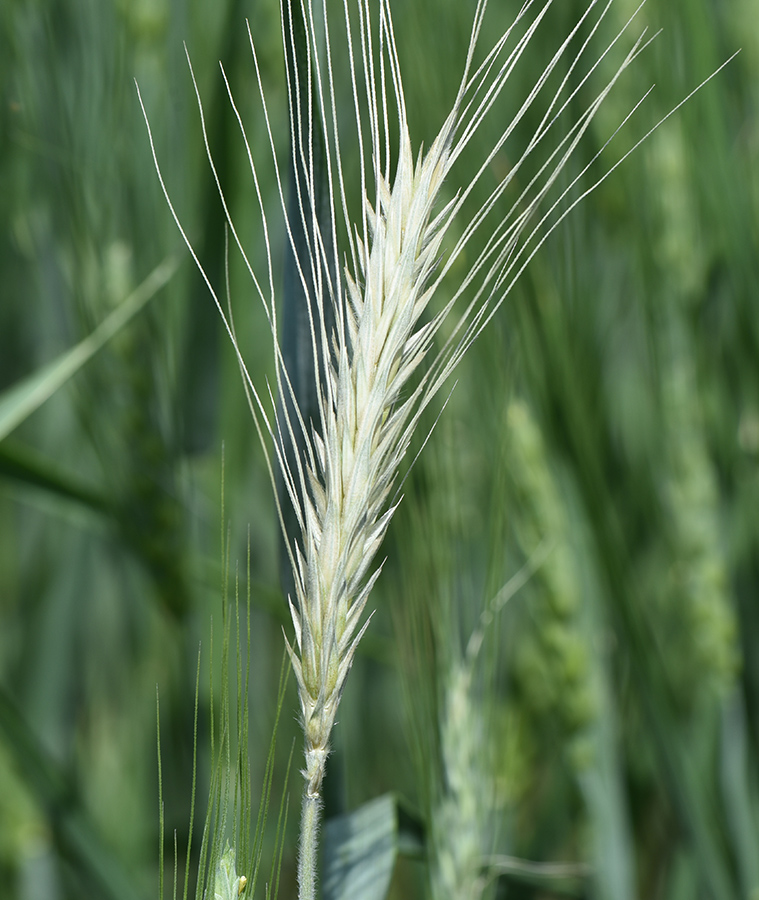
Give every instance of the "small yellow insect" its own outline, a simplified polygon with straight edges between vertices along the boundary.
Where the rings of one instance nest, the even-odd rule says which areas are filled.
[[[247,884],[248,880],[246,876],[239,876],[238,896],[242,894]]]

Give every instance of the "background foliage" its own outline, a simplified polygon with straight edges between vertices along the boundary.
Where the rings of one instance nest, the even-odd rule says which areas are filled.
[[[393,897],[458,896],[469,878],[499,897],[759,898],[759,317],[755,298],[759,277],[759,41],[757,0],[651,2],[641,15],[662,34],[612,96],[580,151],[590,157],[652,81],[658,88],[635,126],[642,133],[739,47],[742,54],[589,198],[543,248],[463,367],[448,408],[411,477],[387,544],[388,563],[373,597],[377,609],[343,699],[327,792],[328,818],[394,791],[409,834],[389,889]],[[202,643],[197,820],[201,825],[209,774],[211,633],[226,582],[246,577],[248,540],[251,602],[250,759],[254,795],[262,781],[275,714],[286,610],[279,587],[278,544],[271,492],[234,361],[202,282],[183,251],[158,189],[132,79],[137,77],[153,123],[171,194],[213,281],[224,288],[223,215],[205,159],[182,43],[186,41],[201,88],[217,165],[252,254],[264,262],[248,165],[215,61],[222,59],[261,155],[266,155],[243,19],[248,15],[262,59],[276,139],[287,149],[287,119],[277,3],[178,0],[7,0],[0,16],[0,415],[20,409],[17,386],[90,334],[162,261],[176,259],[179,269],[139,314],[45,403],[0,439],[0,895],[13,899],[156,897],[159,832],[154,685],[159,684],[167,860],[187,843],[191,795],[196,661]],[[415,0],[394,10],[414,139],[430,142],[456,90],[473,4]],[[271,353],[247,276],[233,256],[229,278],[238,332],[258,384],[271,372]],[[288,791],[283,774],[297,730],[291,684],[279,728],[273,795]],[[531,45],[536,69],[584,4],[566,0]],[[280,892],[292,896],[295,836],[287,834]],[[517,3],[492,0],[493,33],[513,16]],[[634,7],[618,0],[612,17],[621,24]],[[224,533],[229,533],[229,572],[221,559]],[[519,861],[577,864],[550,870]],[[274,852],[273,827],[265,838],[264,857]],[[220,505],[223,445],[225,508]],[[492,165],[510,166],[507,150]]]

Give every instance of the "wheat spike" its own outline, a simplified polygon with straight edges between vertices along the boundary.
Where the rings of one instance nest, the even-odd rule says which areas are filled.
[[[356,0],[353,16],[344,0],[342,17],[353,98],[352,127],[360,160],[360,193],[364,199],[358,223],[351,221],[342,161],[346,139],[337,104],[333,60],[338,48],[332,36],[326,0],[280,0],[284,44],[293,43],[293,16],[303,17],[307,65],[288,70],[293,166],[306,255],[297,253],[254,41],[250,43],[286,229],[308,308],[320,421],[304,421],[280,350],[268,221],[257,169],[240,114],[227,87],[246,147],[259,204],[268,259],[267,278],[260,280],[246,256],[217,178],[232,237],[242,254],[268,318],[276,367],[276,389],[259,390],[249,376],[230,316],[207,281],[236,351],[273,484],[278,469],[302,536],[287,544],[297,595],[289,600],[296,640],[287,643],[298,685],[305,740],[305,792],[300,880],[302,897],[314,896],[316,831],[321,783],[340,696],[359,641],[369,621],[362,616],[381,567],[371,567],[399,500],[397,475],[421,415],[504,300],[517,277],[556,225],[595,185],[576,186],[588,167],[558,191],[557,178],[616,80],[646,46],[645,31],[634,42],[609,82],[561,137],[557,124],[597,67],[632,22],[632,18],[599,57],[588,60],[589,47],[612,3],[593,1],[551,59],[498,140],[483,153],[479,171],[456,189],[456,164],[500,96],[553,2],[525,0],[510,29],[475,63],[487,2],[477,2],[461,83],[450,112],[429,150],[414,159],[399,63],[388,0],[379,0],[374,26],[368,0]],[[511,155],[515,162],[453,242],[448,228],[534,103],[542,103],[543,117],[526,147]],[[431,313],[430,302],[478,231],[485,229],[488,237],[443,306]],[[330,223],[325,235],[316,220],[314,145],[324,141]],[[502,212],[504,194],[518,176],[523,187],[513,206]],[[390,116],[397,120],[398,147],[391,162]],[[338,230],[348,231],[346,260],[339,260]],[[451,200],[441,203],[441,187],[447,182],[455,188]],[[447,339],[435,350],[435,337],[447,321]],[[197,96],[205,138],[202,104]]]
[[[287,418],[277,424],[278,435],[294,437],[301,428],[309,445],[296,470],[285,473],[291,499],[298,504],[303,543],[292,547],[297,603],[290,603],[297,641],[290,651],[299,689],[306,740],[307,796],[317,799],[339,699],[363,628],[362,615],[379,570],[369,571],[398,501],[393,492],[399,467],[423,411],[497,307],[531,250],[517,240],[552,185],[609,88],[604,90],[549,158],[493,233],[448,306],[421,323],[436,289],[528,157],[541,145],[568,101],[562,95],[568,75],[548,102],[543,121],[525,153],[468,226],[442,266],[437,265],[448,226],[473,188],[469,182],[441,210],[438,196],[455,163],[498,96],[551,4],[545,3],[514,47],[507,50],[508,32],[473,73],[473,60],[485,10],[484,1],[477,8],[464,74],[453,108],[428,152],[414,161],[390,13],[386,0],[380,2],[378,49],[372,48],[368,4],[359,2],[363,84],[368,102],[374,203],[366,199],[341,284],[322,284],[316,308],[332,303],[338,321],[334,336],[320,332],[326,313],[311,321],[313,346],[323,355],[318,368],[321,421],[317,432]],[[338,150],[338,137],[331,82],[321,80],[313,8],[305,7],[310,52],[326,132],[331,111],[333,150]],[[412,389],[409,381],[431,351],[433,339],[461,293],[479,279],[474,298],[458,319],[453,334]],[[519,113],[484,160],[478,179],[538,94],[580,27],[580,22],[557,51]],[[386,116],[391,104],[385,84],[392,82],[400,139],[394,178],[390,182]],[[317,234],[311,257],[312,276],[332,261],[321,258],[324,245],[337,246],[336,233],[321,242]],[[332,197],[345,198],[339,153],[333,153]],[[361,137],[359,79],[354,75],[357,134]],[[620,73],[642,48],[640,38],[621,66]],[[535,4],[526,2],[516,20],[524,19]],[[307,184],[314,165],[302,158]],[[294,126],[310,133],[314,119]],[[570,71],[579,63],[583,50],[569,65]],[[350,41],[350,19],[346,6],[345,21]],[[286,372],[279,388],[288,391]]]

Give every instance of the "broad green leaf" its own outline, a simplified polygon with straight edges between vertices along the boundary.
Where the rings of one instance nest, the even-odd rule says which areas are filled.
[[[166,285],[177,269],[178,261],[171,257],[165,260],[85,339],[34,373],[0,394],[0,441],[4,438],[35,411],[74,375],[152,299],[161,288]]]
[[[383,900],[387,895],[398,851],[398,816],[395,798],[388,794],[367,803],[351,813],[334,818],[326,822],[324,839],[323,900]]]

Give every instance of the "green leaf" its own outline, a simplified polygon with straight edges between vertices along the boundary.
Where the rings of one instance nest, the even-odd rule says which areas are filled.
[[[0,445],[0,476],[19,482],[36,487],[62,498],[80,503],[98,512],[110,512],[110,503],[102,493],[77,479],[61,469],[46,457],[34,451],[31,447],[18,445],[12,446],[7,442]]]
[[[577,776],[588,814],[589,840],[594,895],[610,900],[632,900],[636,893],[636,864],[619,741],[620,728],[618,718],[619,711],[615,702],[611,656],[608,639],[609,627],[602,597],[592,571],[589,554],[582,552],[579,556],[582,575],[582,623],[589,645],[599,649],[588,657],[596,696],[597,712],[580,740],[588,746],[590,758],[588,767],[578,767]],[[578,537],[578,546],[588,547],[587,538],[584,534],[584,525],[580,511],[575,509],[571,518],[573,531]]]
[[[353,812],[327,821],[325,826],[323,872],[323,900],[383,900],[387,895],[398,851],[398,812],[394,796],[389,794],[366,803]]]
[[[721,784],[723,801],[743,896],[753,898],[759,897],[759,856],[755,850],[759,845],[759,829],[756,776],[752,769],[750,757],[750,739],[744,701],[740,691],[736,689],[723,700],[722,708],[721,747]]]
[[[35,411],[74,375],[152,299],[160,289],[166,285],[177,269],[178,263],[175,258],[167,258],[85,339],[34,373],[0,394],[0,440],[2,440]]]

